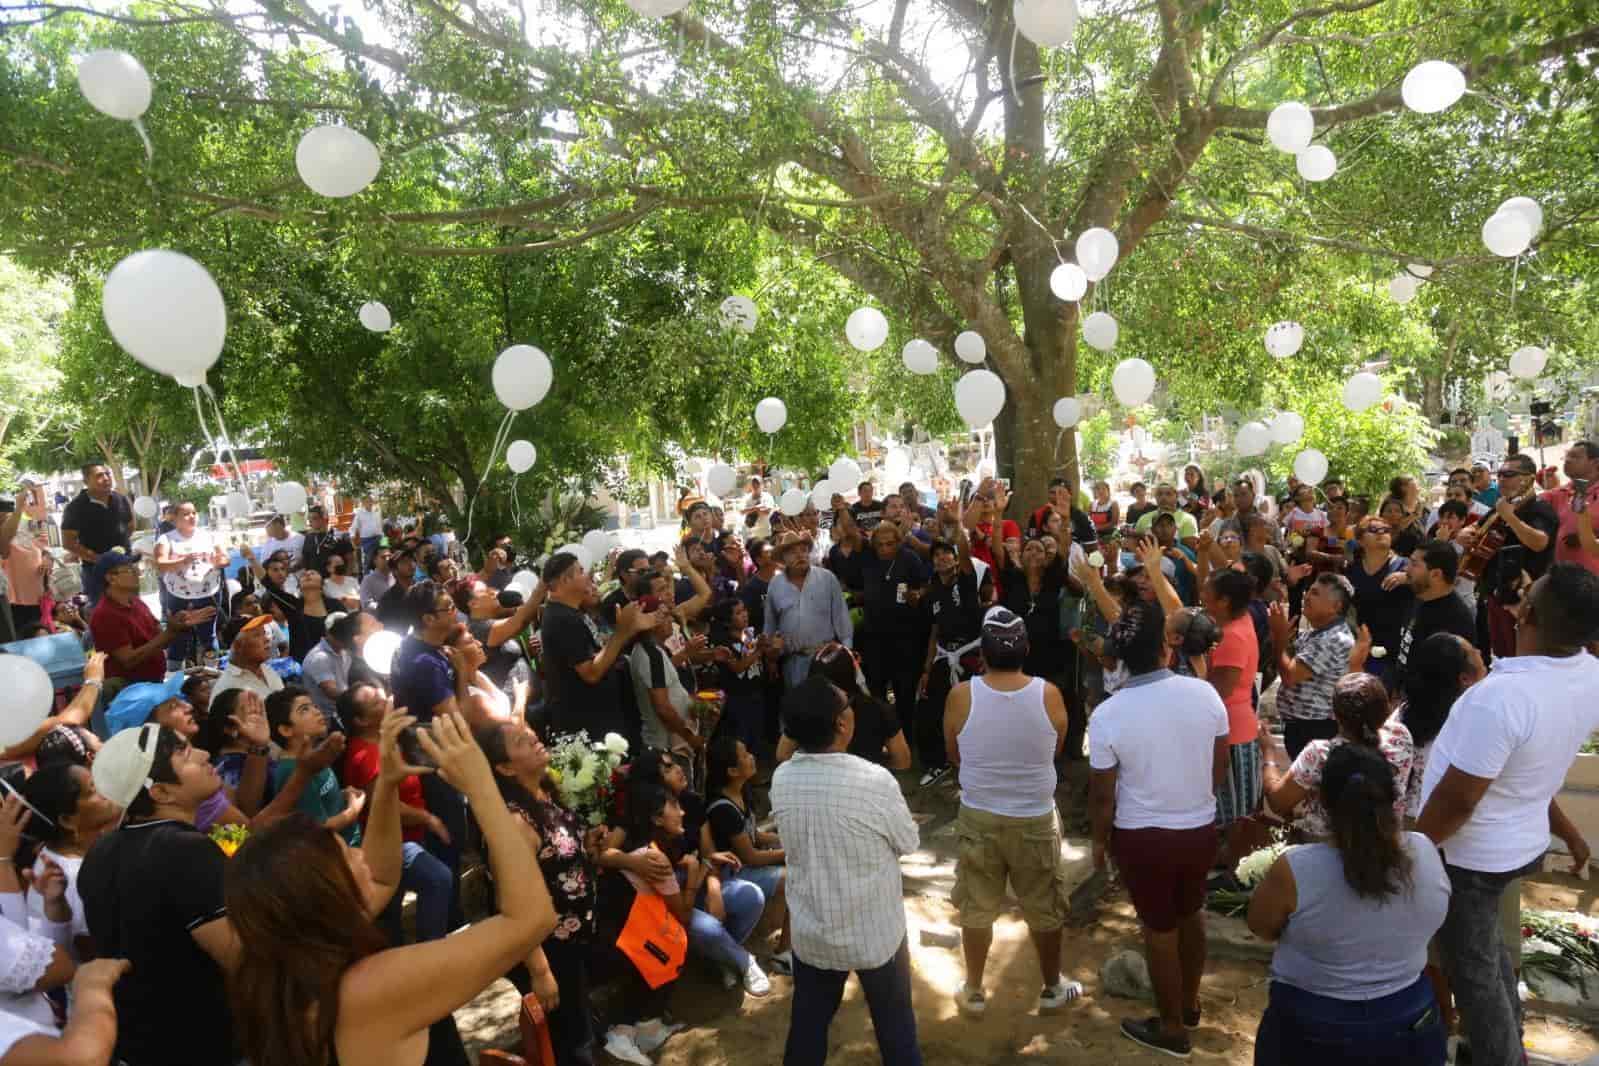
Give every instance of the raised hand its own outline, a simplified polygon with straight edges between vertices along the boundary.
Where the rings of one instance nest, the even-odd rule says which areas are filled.
[[[340,757],[345,749],[346,737],[341,733],[331,733],[303,757],[298,761],[310,772],[315,773],[332,766]]]

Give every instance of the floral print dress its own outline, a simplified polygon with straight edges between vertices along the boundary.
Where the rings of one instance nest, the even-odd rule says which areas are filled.
[[[511,811],[526,820],[539,833],[541,840],[537,860],[550,894],[557,921],[551,936],[558,940],[587,940],[593,932],[596,895],[595,870],[583,844],[584,825],[577,814],[552,801],[535,801],[531,808],[510,804]]]

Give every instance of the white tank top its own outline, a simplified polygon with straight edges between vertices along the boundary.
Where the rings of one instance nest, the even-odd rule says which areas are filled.
[[[1057,780],[1054,762],[1058,734],[1044,707],[1044,680],[1034,677],[1024,688],[1007,692],[994,690],[979,676],[971,679],[971,709],[959,736],[961,803],[976,810],[1009,817],[1036,817],[1053,811]]]

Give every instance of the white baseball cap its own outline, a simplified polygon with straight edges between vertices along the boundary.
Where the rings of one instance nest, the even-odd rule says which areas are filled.
[[[161,727],[152,722],[116,733],[107,740],[96,755],[91,770],[92,782],[99,793],[122,808],[129,807],[141,790],[152,786],[150,775],[155,758]]]

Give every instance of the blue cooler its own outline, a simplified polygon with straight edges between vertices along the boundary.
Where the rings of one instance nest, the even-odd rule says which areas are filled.
[[[0,651],[24,656],[33,660],[48,672],[56,689],[81,686],[86,656],[80,637],[75,633],[69,632],[38,637],[0,645]]]

